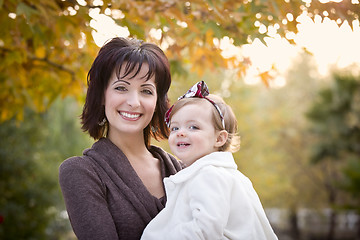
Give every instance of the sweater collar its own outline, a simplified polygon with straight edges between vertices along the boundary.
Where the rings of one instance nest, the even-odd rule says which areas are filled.
[[[91,158],[97,165],[102,173],[108,176],[108,177],[119,189],[124,195],[134,206],[139,215],[143,218],[146,225],[164,206],[159,198],[157,198],[150,194],[133,168],[125,155],[120,149],[107,138],[102,138],[95,142],[90,149],[85,150],[83,154]],[[171,163],[169,155],[160,148],[152,147],[149,150],[154,156],[160,160],[161,164],[161,170],[163,177],[171,174],[175,174],[177,170],[175,168]],[[177,166],[180,170],[180,165]]]

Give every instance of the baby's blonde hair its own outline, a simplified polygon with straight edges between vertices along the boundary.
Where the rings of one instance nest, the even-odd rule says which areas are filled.
[[[235,152],[239,150],[240,146],[240,138],[237,132],[237,120],[233,111],[231,107],[225,103],[225,101],[219,96],[211,94],[206,97],[215,103],[219,107],[224,118],[225,128],[223,127],[220,115],[216,108],[212,106],[212,117],[214,128],[220,131],[225,129],[228,133],[228,137],[226,143],[217,150],[224,151]],[[202,98],[194,97],[189,98],[184,98],[180,100],[175,103],[172,110],[170,114],[170,122],[173,115],[180,109],[186,105],[198,103],[202,101],[209,101]]]

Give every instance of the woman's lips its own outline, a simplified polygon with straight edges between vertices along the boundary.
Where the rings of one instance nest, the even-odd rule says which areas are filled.
[[[141,114],[137,113],[133,113],[121,111],[118,113],[124,118],[128,120],[132,120],[134,121],[140,118],[141,116]]]

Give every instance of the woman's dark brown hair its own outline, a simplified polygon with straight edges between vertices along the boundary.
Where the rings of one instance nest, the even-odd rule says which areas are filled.
[[[121,66],[125,67],[124,77],[135,71],[135,73],[131,78],[135,77],[139,72],[144,63],[148,64],[149,69],[145,77],[149,80],[154,75],[157,92],[157,103],[154,114],[150,123],[144,130],[144,139],[147,147],[150,145],[151,135],[156,139],[168,138],[169,131],[164,121],[164,115],[169,106],[169,102],[167,94],[171,83],[170,66],[167,58],[162,50],[154,44],[150,43],[143,43],[141,40],[116,37],[112,39],[101,48],[88,73],[87,80],[88,88],[85,103],[81,117],[83,130],[88,132],[90,136],[96,140],[106,135],[107,124],[102,126],[98,124],[105,118],[104,100],[104,96],[110,77],[115,69],[119,75]]]

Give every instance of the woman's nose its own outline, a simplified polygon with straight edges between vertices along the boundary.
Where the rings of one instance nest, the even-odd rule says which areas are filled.
[[[140,105],[140,101],[139,97],[137,93],[133,92],[134,93],[130,93],[128,96],[127,101],[128,105],[132,107],[133,108],[139,107]]]

